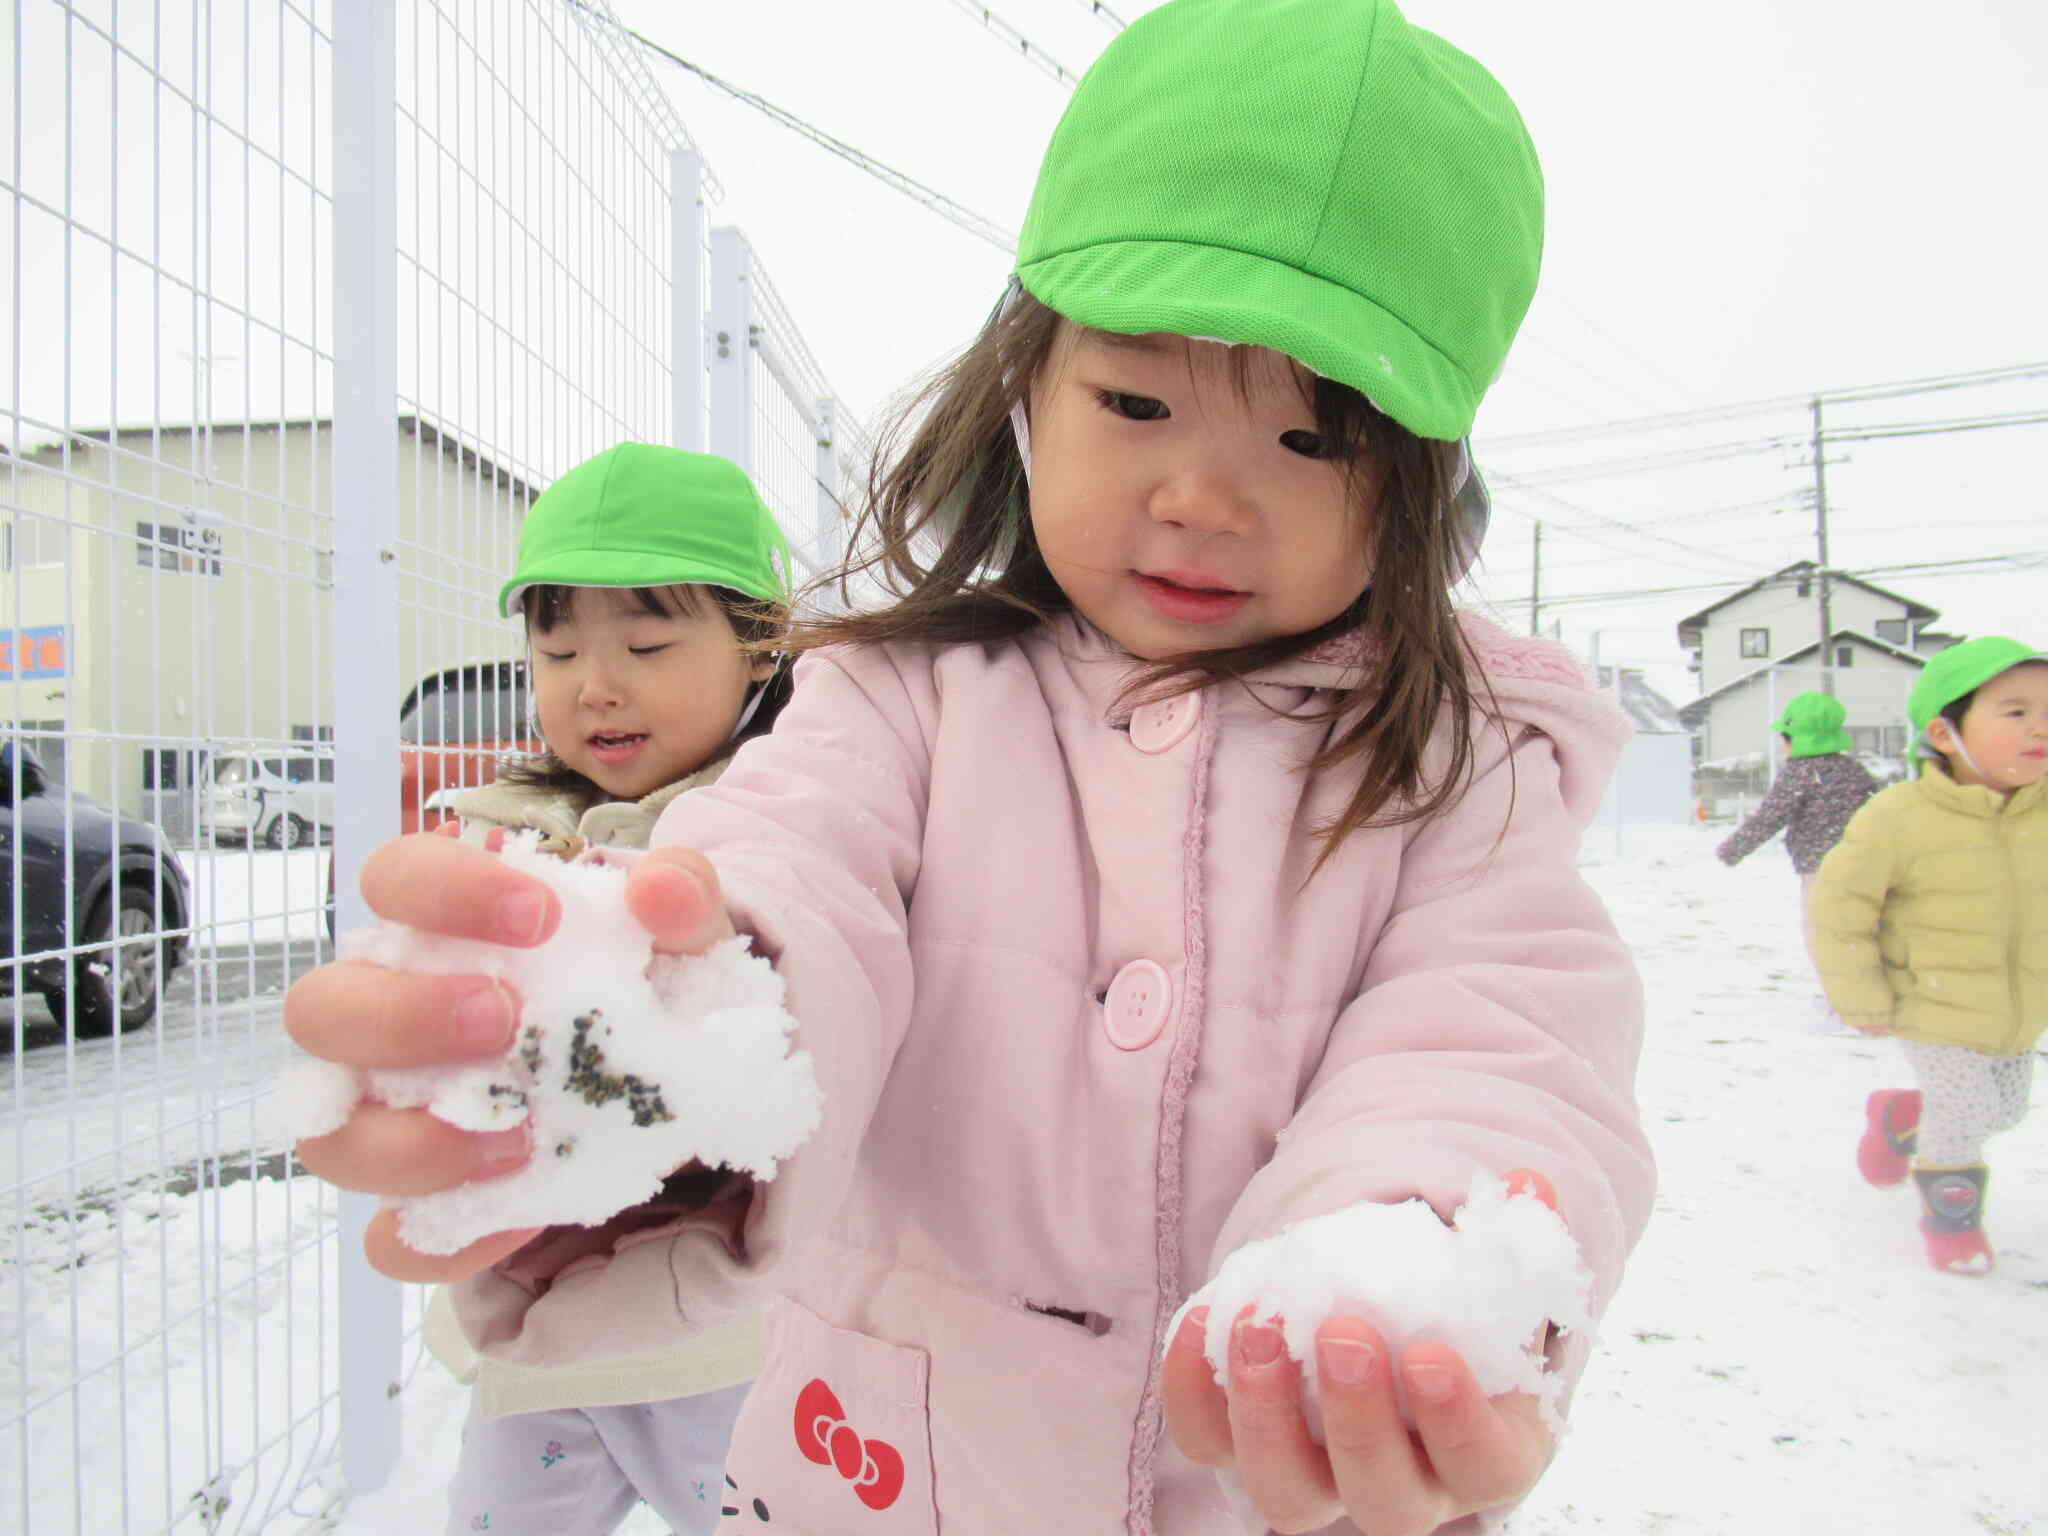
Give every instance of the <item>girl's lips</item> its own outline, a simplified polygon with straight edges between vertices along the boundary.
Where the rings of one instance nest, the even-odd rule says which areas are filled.
[[[1195,623],[1214,623],[1231,617],[1250,601],[1251,592],[1188,585],[1165,576],[1136,572],[1134,576],[1139,590],[1156,611],[1173,620]]]
[[[628,761],[645,746],[649,738],[645,734],[609,733],[603,736],[595,736],[587,740],[587,746],[593,757],[607,765],[615,765]]]

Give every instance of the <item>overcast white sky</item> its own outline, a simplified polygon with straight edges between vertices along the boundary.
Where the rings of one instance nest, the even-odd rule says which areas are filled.
[[[1597,0],[1556,7],[1517,0],[1411,0],[1405,11],[1487,63],[1521,105],[1547,169],[1549,225],[1544,282],[1516,351],[1479,417],[1482,462],[1508,472],[1806,433],[1804,407],[1675,435],[1602,438],[1543,453],[1493,438],[1864,384],[2048,360],[2048,204],[2039,191],[2048,136],[2048,8],[2033,0],[1959,0],[1936,9],[1881,0],[1737,0],[1704,9]],[[621,18],[679,54],[789,109],[1012,230],[1067,92],[951,0],[752,0],[744,5],[619,0]],[[871,418],[892,389],[969,336],[1009,270],[1005,256],[669,65],[655,67],[727,187],[715,219],[743,224],[840,390]],[[1550,499],[1500,483],[1485,590],[1502,599],[1528,595],[1533,519],[1544,519],[1547,594],[1631,591],[1759,575],[1812,553],[1811,461],[1784,449],[1658,472],[1545,485]],[[2037,467],[2048,451],[2048,425],[1831,449],[1832,559],[1849,570],[2048,547],[2048,502]],[[1940,608],[1948,629],[2048,632],[2048,566],[1999,575],[1902,574],[1874,579]],[[1674,623],[1721,593],[1559,607],[1566,638],[1624,660],[1675,661]],[[995,13],[1073,71],[1082,70],[1111,36],[1081,0],[998,0]],[[2048,377],[2021,384],[1841,410],[1829,421],[1890,422],[2048,408]],[[1613,521],[1652,525],[1657,538],[1617,531]],[[1127,0],[1114,7],[1126,19],[1152,7]]]

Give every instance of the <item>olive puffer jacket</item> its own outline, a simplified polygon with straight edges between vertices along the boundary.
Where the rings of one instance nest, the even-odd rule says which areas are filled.
[[[1958,1045],[1990,1054],[2015,1055],[2030,1051],[2048,1025],[2048,779],[2003,797],[1989,788],[1958,784],[1936,766],[1877,795],[1852,820],[1842,840],[1823,862],[1810,900],[1816,959],[1830,1002],[1847,1023],[1925,1042]]]
[[[1877,784],[1860,762],[1844,753],[1791,758],[1783,767],[1762,802],[1717,848],[1717,857],[1731,866],[1784,829],[1785,844],[1796,871],[1802,875],[1814,873],[1856,813],[1877,789]]]

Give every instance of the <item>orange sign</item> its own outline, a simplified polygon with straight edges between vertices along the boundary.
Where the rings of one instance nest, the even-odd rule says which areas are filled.
[[[19,678],[25,680],[60,678],[67,674],[68,649],[65,626],[34,627],[11,631],[0,631],[0,680]]]

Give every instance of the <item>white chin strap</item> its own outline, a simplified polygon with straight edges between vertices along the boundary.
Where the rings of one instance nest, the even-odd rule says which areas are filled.
[[[1020,400],[1011,407],[1009,417],[1028,492],[1030,484],[1031,468],[1030,431],[1028,417],[1024,402]]]
[[[1979,781],[1989,783],[1989,778],[1974,761],[1958,732],[1951,727],[1949,734],[1953,743],[1953,749]]]
[[[737,739],[757,712],[774,680],[772,676],[767,680],[753,685],[751,697],[743,708],[726,740],[731,742]]]

